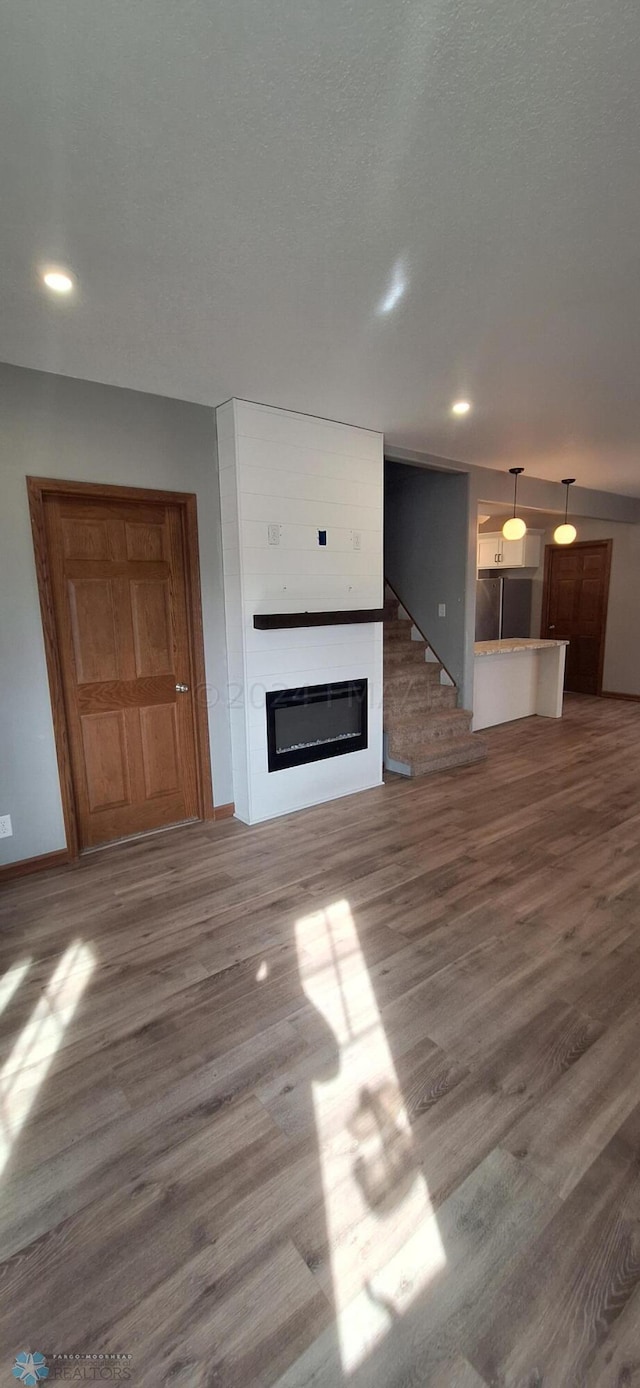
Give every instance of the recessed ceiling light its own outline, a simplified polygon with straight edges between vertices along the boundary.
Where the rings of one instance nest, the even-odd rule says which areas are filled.
[[[452,406],[452,414],[459,416],[466,415],[471,409],[470,401],[462,399],[455,402]]]
[[[66,295],[74,288],[74,280],[70,274],[61,270],[48,270],[43,275],[43,281],[47,288],[59,295]]]

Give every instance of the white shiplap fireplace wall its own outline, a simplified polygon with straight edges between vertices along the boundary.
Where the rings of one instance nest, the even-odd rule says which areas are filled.
[[[383,599],[383,435],[368,430],[234,399],[217,409],[231,733],[236,814],[242,821],[253,823],[380,784],[382,768],[382,625],[370,623],[259,631],[253,627],[253,614],[266,613],[381,608]],[[369,707],[368,748],[359,751],[273,772],[268,771],[265,692],[365,677],[368,681]],[[270,526],[278,527],[279,544],[268,543]],[[319,530],[326,530],[326,546],[319,545]]]

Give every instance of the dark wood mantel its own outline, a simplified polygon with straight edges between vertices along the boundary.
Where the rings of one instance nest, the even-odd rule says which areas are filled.
[[[384,608],[374,609],[353,609],[333,611],[277,613],[271,614],[255,614],[253,618],[254,628],[260,630],[271,630],[302,627],[364,623],[378,623],[384,620]]]

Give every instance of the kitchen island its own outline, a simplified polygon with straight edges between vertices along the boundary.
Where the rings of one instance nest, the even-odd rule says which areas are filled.
[[[557,718],[562,716],[564,674],[567,640],[551,640],[515,638],[475,642],[474,676],[473,731],[533,715]]]

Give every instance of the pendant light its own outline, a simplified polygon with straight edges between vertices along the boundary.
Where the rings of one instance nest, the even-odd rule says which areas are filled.
[[[566,488],[565,511],[564,522],[555,529],[554,534],[554,541],[560,545],[568,545],[576,541],[577,533],[575,526],[567,521],[569,489],[576,479],[568,479],[562,479],[562,483]]]
[[[509,469],[510,474],[514,476],[514,507],[513,516],[506,520],[502,528],[502,533],[505,539],[510,540],[517,540],[522,538],[526,534],[527,528],[526,523],[516,515],[516,508],[518,476],[525,470],[521,467],[514,467]]]

